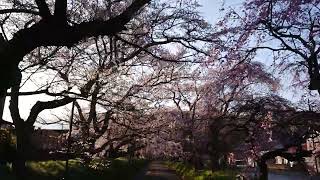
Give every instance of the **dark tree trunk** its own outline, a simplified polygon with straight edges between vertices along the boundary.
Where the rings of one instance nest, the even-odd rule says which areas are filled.
[[[26,155],[29,153],[27,149],[27,141],[29,136],[24,129],[17,129],[16,134],[17,140],[16,151],[16,155],[13,161],[13,170],[17,178],[18,179],[20,180],[27,179],[27,175],[26,160]]]
[[[202,165],[201,159],[198,153],[196,152],[193,153],[192,162],[196,170],[199,170],[203,168],[203,163]]]
[[[219,162],[219,157],[218,152],[212,152],[210,153],[211,161],[211,169],[212,171],[216,171],[221,169]]]
[[[22,180],[27,179],[26,165],[25,164],[26,161],[23,159],[16,158],[13,162],[12,164],[13,170],[14,173],[18,180]]]
[[[265,160],[263,158],[262,161],[261,159],[259,163],[258,163],[260,171],[259,180],[268,180],[268,168]]]
[[[220,169],[219,164],[219,162],[214,159],[213,161],[212,159],[211,165],[211,169],[212,171],[216,171]]]
[[[11,95],[10,106],[9,106],[12,119],[15,126],[16,136],[16,153],[12,163],[13,169],[14,172],[17,178],[17,179],[21,180],[26,179],[27,174],[26,169],[26,163],[25,165],[26,160],[25,156],[29,153],[27,150],[29,134],[28,129],[25,122],[21,119],[19,111],[19,91],[21,78],[21,74],[19,70],[18,69],[15,73],[18,78],[18,80],[15,84],[11,89]]]

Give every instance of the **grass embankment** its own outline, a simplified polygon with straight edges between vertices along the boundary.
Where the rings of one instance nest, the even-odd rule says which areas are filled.
[[[110,160],[109,163],[97,160],[92,162],[89,166],[85,166],[78,160],[69,160],[69,167],[68,180],[102,180],[111,179],[124,180],[131,179],[145,166],[146,162],[145,160],[134,160],[129,163],[127,159],[121,158],[117,158],[119,159]],[[59,180],[63,178],[65,173],[65,161],[46,161],[44,162],[28,162],[27,165],[30,176],[30,180]],[[0,169],[3,173],[0,172],[0,179],[9,180],[14,180],[10,167]]]
[[[177,162],[167,162],[167,165],[171,168],[175,170],[184,180],[232,180],[236,179],[236,176],[237,172],[230,170],[224,170],[218,171],[212,172],[214,171],[203,169],[205,170],[195,170],[195,168],[193,166],[184,164],[185,163]]]

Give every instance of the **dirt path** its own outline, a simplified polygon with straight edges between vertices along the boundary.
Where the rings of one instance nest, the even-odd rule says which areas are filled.
[[[164,162],[160,161],[153,161],[140,173],[133,179],[136,180],[180,180],[180,178],[176,175],[175,171],[170,169],[166,166]]]

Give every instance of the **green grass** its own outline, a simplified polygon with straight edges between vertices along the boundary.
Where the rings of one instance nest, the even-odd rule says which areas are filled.
[[[190,165],[185,164],[180,162],[167,162],[167,165],[171,168],[175,170],[184,180],[234,180],[237,173],[237,172],[230,170],[224,170],[212,172],[211,170],[195,170],[195,168]]]
[[[112,179],[123,180],[132,179],[146,164],[146,160],[134,160],[131,162],[123,158],[119,158],[108,161],[102,160],[94,160],[89,166],[85,166],[78,160],[69,160],[69,167],[68,180],[101,180]],[[65,161],[47,161],[43,162],[28,162],[27,165],[30,176],[29,179],[32,180],[60,180],[64,177],[65,171]],[[9,180],[15,180],[9,167],[2,167],[0,170],[0,179]]]

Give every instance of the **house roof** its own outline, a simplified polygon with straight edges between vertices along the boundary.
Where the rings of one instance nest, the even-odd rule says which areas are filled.
[[[9,122],[4,120],[0,120],[0,125],[15,125],[11,122]]]
[[[35,129],[34,133],[35,132],[40,133],[54,133],[63,134],[69,132],[69,130],[67,129]]]

